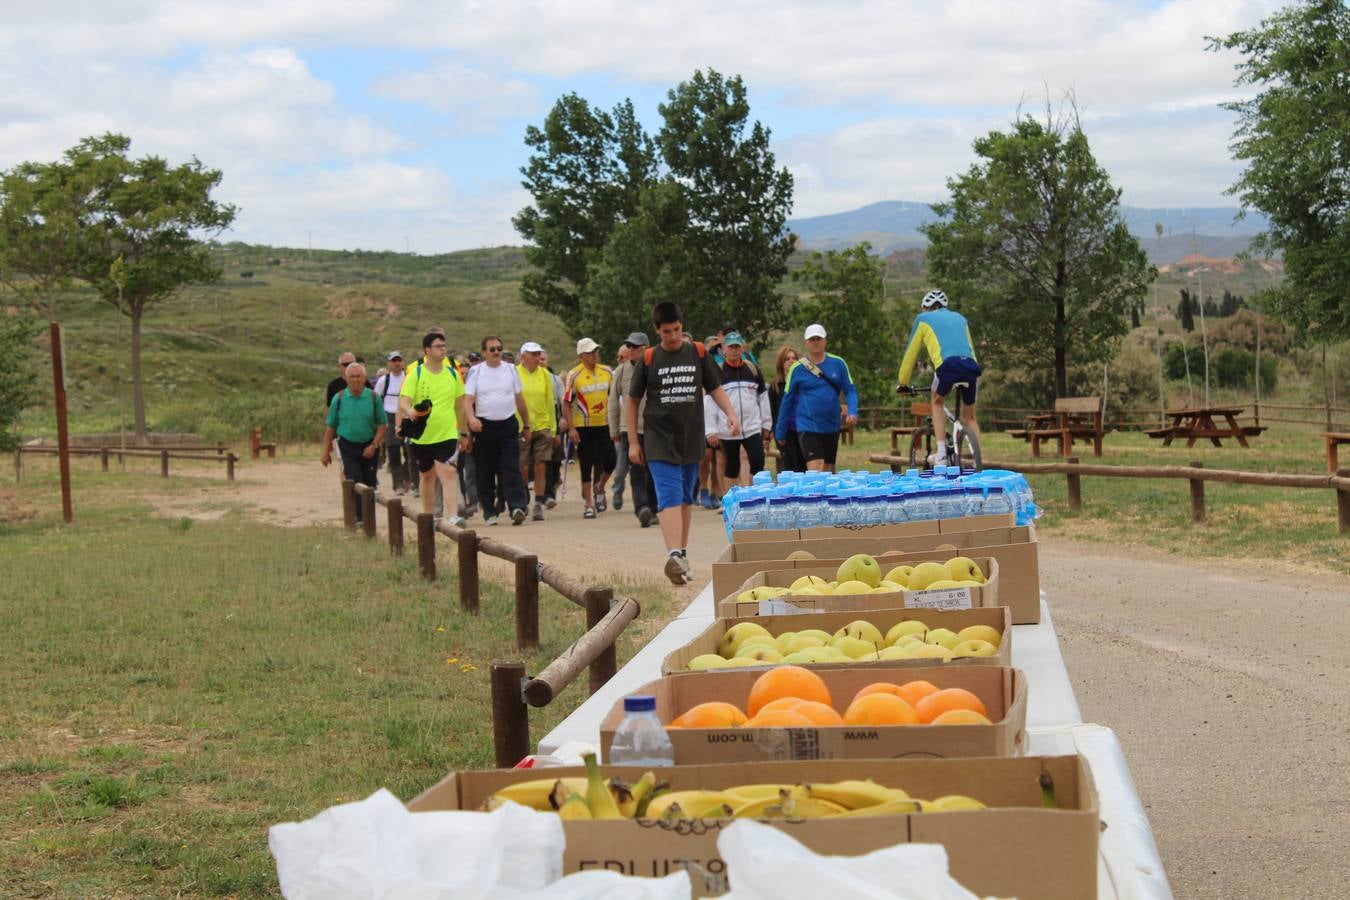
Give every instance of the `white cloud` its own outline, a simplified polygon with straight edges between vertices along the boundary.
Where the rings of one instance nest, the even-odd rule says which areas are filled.
[[[439,111],[456,113],[453,125],[460,130],[467,128],[477,131],[490,131],[501,118],[531,115],[540,109],[537,89],[521,78],[496,78],[477,68],[458,61],[444,61],[426,70],[401,73],[378,79],[371,86],[372,94],[424,105]]]

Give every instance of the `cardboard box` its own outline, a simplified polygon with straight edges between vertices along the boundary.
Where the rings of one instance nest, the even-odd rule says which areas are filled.
[[[840,712],[860,688],[880,680],[901,683],[922,678],[941,688],[962,687],[974,693],[985,705],[992,725],[927,725],[790,728],[673,729],[668,732],[674,746],[677,765],[775,760],[934,757],[1010,756],[1024,753],[1027,745],[1026,726],[1027,680],[1020,670],[998,666],[913,666],[903,661],[898,664],[883,663],[814,670],[826,683]],[[726,700],[743,709],[752,686],[765,670],[745,668],[667,675],[630,692],[655,696],[657,718],[666,723],[701,702]],[[607,758],[615,730],[624,717],[623,698],[619,698],[601,723],[601,759]]]
[[[899,622],[920,619],[931,628],[947,628],[955,632],[972,625],[988,625],[1003,634],[998,654],[989,657],[956,659],[946,665],[978,664],[983,665],[1011,666],[1012,620],[1006,607],[995,607],[965,610],[945,611],[922,609],[887,609],[860,615],[855,612],[823,612],[742,618],[720,619],[683,647],[668,654],[662,662],[662,675],[686,672],[688,661],[707,653],[717,653],[721,639],[729,628],[740,622],[752,621],[764,627],[773,635],[813,628],[833,632],[859,618],[866,618],[884,633]],[[869,667],[907,665],[914,667],[931,667],[933,660],[910,660],[808,664],[809,668]]]
[[[830,581],[834,579],[838,565],[804,566],[793,569],[757,572],[740,585],[734,592],[718,601],[717,614],[720,618],[788,614],[797,609],[804,611],[870,611],[907,608],[948,609],[992,608],[998,606],[998,563],[991,556],[974,559],[986,576],[986,584],[933,591],[906,591],[845,595],[785,595],[767,600],[742,601],[737,598],[745,591],[760,586],[787,587],[803,576],[815,575]],[[902,562],[891,562],[899,557],[878,557],[884,573]]]
[[[865,536],[746,542],[730,544],[712,565],[714,597],[725,597],[751,576],[760,571],[801,569],[839,564],[856,553],[868,553],[877,556],[894,551],[904,555],[887,559],[890,565],[950,557],[957,554],[975,557],[994,557],[1000,565],[999,602],[1012,608],[1014,624],[1033,624],[1039,621],[1040,601],[1038,546],[1034,526],[1018,526],[914,536],[895,536],[877,532],[902,527],[887,525],[865,530]],[[795,549],[813,553],[816,559],[795,561],[786,559]],[[921,556],[941,545],[952,545],[956,552],[938,551]],[[781,535],[785,532],[763,532]]]
[[[1100,805],[1085,759],[1076,756],[989,759],[814,761],[678,767],[660,773],[677,789],[716,789],[751,783],[807,783],[872,778],[885,786],[901,788],[923,800],[954,793],[976,797],[995,809],[852,819],[818,819],[774,824],[818,853],[853,856],[905,842],[941,843],[947,850],[952,876],[979,896],[1017,897],[1021,900],[1079,900],[1096,896]],[[687,866],[696,896],[714,896],[728,890],[726,867],[717,852],[717,837],[730,820],[664,823],[622,820],[563,822],[566,843],[563,872],[602,869],[655,878]],[[481,771],[452,774],[408,803],[410,811],[475,810],[495,791],[513,783],[541,778],[583,776],[583,768]],[[1053,778],[1058,809],[1042,808],[1038,780],[1043,771]],[[641,776],[641,767],[604,767],[603,772],[633,781]]]

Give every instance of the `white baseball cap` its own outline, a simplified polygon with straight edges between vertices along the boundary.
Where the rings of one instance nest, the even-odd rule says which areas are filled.
[[[536,342],[528,341],[522,345],[520,352],[522,353],[533,353],[542,352],[543,350],[542,346]]]
[[[585,337],[577,341],[576,350],[577,355],[593,352],[599,349],[599,344],[591,338]]]
[[[827,334],[825,329],[820,323],[813,323],[805,329],[804,338],[808,340],[814,338],[826,338]]]

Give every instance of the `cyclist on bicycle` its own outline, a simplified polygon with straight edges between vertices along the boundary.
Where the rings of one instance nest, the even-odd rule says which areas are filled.
[[[947,458],[945,399],[955,384],[964,383],[961,395],[962,406],[960,416],[963,426],[979,439],[979,430],[975,415],[976,409],[977,381],[983,370],[975,358],[972,339],[966,317],[948,308],[948,298],[942,290],[933,290],[925,294],[921,302],[921,311],[915,318],[899,371],[900,392],[908,392],[908,384],[921,349],[925,349],[935,368],[932,390],[932,421],[937,434],[936,459],[941,462]]]

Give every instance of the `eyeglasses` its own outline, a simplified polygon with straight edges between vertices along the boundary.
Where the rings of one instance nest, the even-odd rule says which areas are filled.
[[[428,346],[431,349],[444,350],[448,346],[443,342],[441,343],[434,343]]]
[[[338,363],[339,367],[345,368],[352,364],[355,361],[341,361]]]
[[[498,353],[502,352],[503,348],[501,346],[491,347],[492,346],[484,348],[486,352],[493,352]]]

